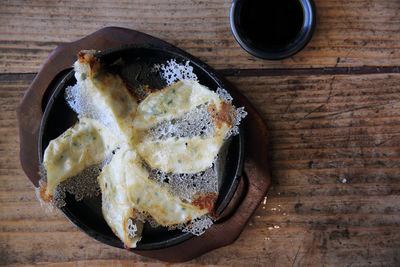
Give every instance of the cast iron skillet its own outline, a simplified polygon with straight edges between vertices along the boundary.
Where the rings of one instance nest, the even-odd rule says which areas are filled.
[[[133,86],[147,84],[152,88],[164,88],[164,83],[157,72],[152,71],[154,64],[165,64],[167,60],[175,59],[177,63],[184,63],[188,60],[198,78],[200,83],[215,91],[219,87],[224,88],[223,84],[210,69],[198,60],[186,54],[153,46],[143,46],[129,45],[109,49],[95,54],[105,64],[111,64],[121,57],[122,63],[119,70],[122,77],[127,83]],[[66,205],[60,209],[68,219],[85,233],[99,241],[115,247],[124,248],[123,243],[113,233],[104,220],[101,211],[101,196],[94,198],[86,198],[78,203],[73,196],[67,193]],[[42,162],[44,151],[50,140],[57,137],[77,121],[77,115],[67,104],[64,96],[66,87],[76,84],[72,69],[59,84],[50,98],[45,109],[40,128],[38,149],[40,162]],[[244,149],[244,134],[241,126],[239,135],[232,137],[227,149],[225,161],[220,162],[219,189],[219,194],[215,209],[217,215],[221,214],[231,199],[239,183],[242,172]],[[180,243],[194,237],[189,233],[185,233],[179,230],[168,231],[165,227],[152,228],[145,223],[142,239],[134,250],[150,250],[166,248]]]

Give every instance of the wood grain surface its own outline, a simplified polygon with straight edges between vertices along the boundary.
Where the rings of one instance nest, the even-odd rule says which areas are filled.
[[[79,231],[57,211],[50,213],[41,208],[36,198],[33,186],[21,169],[19,162],[19,144],[15,108],[46,57],[59,44],[76,40],[104,26],[121,26],[142,31],[170,42],[205,61],[225,75],[258,109],[267,123],[271,136],[270,158],[274,183],[245,230],[234,244],[211,252],[184,264],[173,264],[167,266],[194,266],[207,265],[230,266],[399,266],[400,262],[400,0],[367,1],[355,0],[346,1],[316,0],[318,15],[317,30],[312,40],[304,50],[292,58],[281,61],[263,61],[246,54],[233,39],[229,26],[229,13],[230,1],[188,1],[182,0],[118,1],[8,1],[0,0],[0,265],[15,266],[166,266],[161,262],[139,256],[124,250],[103,245]]]
[[[347,1],[329,0],[315,0],[318,14],[316,33],[306,48],[294,57],[280,61],[264,61],[251,56],[241,49],[234,39],[229,26],[229,16],[230,0],[209,0],[205,1],[183,0],[153,0],[121,1],[115,2],[110,0],[64,1],[43,0],[39,1],[21,0],[0,0],[0,71],[10,73],[36,72],[50,52],[60,43],[71,42],[106,26],[120,26],[142,31],[171,43],[193,54],[216,68],[222,69],[239,68],[302,68],[336,66],[342,67],[355,66],[381,66],[400,65],[398,36],[400,35],[400,1],[396,0],[351,0]]]

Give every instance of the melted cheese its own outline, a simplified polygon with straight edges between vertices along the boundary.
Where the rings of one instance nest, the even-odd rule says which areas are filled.
[[[121,181],[125,181],[125,188],[120,187],[120,191],[127,195],[117,198],[126,200],[126,196],[130,201],[130,206],[136,210],[142,212],[147,212],[160,225],[168,226],[187,222],[208,213],[208,209],[202,209],[187,203],[183,202],[178,198],[169,193],[167,189],[161,186],[148,178],[149,174],[143,167],[138,156],[134,150],[126,149],[120,149],[114,156],[112,160],[107,167],[107,172],[104,172],[101,179],[105,179],[115,184],[121,184]],[[103,176],[109,176],[106,178]]]
[[[135,116],[137,107],[137,101],[129,92],[125,84],[119,75],[108,72],[104,69],[93,55],[92,53],[84,52],[79,53],[79,60],[75,62],[74,66],[76,79],[77,79],[80,90],[86,90],[86,92],[81,95],[86,95],[89,101],[99,110],[98,119],[100,120],[116,134],[123,138],[127,142],[131,142],[135,135],[135,131],[132,125],[133,120]]]
[[[108,130],[102,124],[95,120],[86,118],[82,118],[79,123],[70,128],[57,138],[51,141],[45,151],[43,163],[47,173],[47,181],[45,194],[47,198],[52,196],[55,187],[64,180],[79,173],[89,166],[100,163],[105,160],[107,156],[111,154],[112,150],[119,144]]]
[[[171,86],[152,93],[143,101],[138,105],[137,114],[133,123],[134,127],[140,130],[148,129],[163,121],[181,117],[184,114],[200,105],[206,103],[213,104],[218,107],[221,101],[216,93],[210,90],[206,87],[194,81],[184,80],[185,81],[180,81]]]

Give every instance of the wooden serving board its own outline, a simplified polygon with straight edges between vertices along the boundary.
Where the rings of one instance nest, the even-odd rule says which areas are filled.
[[[268,152],[268,133],[265,123],[260,115],[243,95],[238,92],[233,86],[214,71],[224,83],[231,94],[240,105],[245,107],[248,115],[243,123],[245,131],[245,158],[243,179],[233,199],[224,213],[224,217],[207,230],[205,234],[169,248],[147,251],[133,251],[136,253],[148,257],[170,262],[181,262],[195,258],[208,251],[230,244],[236,240],[246,225],[251,216],[265,195],[271,181],[267,156]],[[161,40],[137,31],[122,28],[111,27],[100,30],[78,41],[62,45],[52,52],[35,78],[18,106],[17,112],[20,140],[20,158],[22,168],[34,185],[38,186],[39,177],[38,172],[39,168],[38,151],[38,137],[40,125],[47,98],[56,87],[65,74],[72,66],[78,52],[83,49],[89,49],[102,50],[127,44],[146,45],[152,45],[164,48],[177,48]]]

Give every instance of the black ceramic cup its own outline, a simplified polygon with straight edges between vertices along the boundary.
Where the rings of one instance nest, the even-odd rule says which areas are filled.
[[[230,13],[230,23],[233,34],[239,45],[249,53],[259,58],[273,60],[277,60],[287,58],[302,50],[310,40],[314,32],[316,21],[316,9],[313,0],[234,0],[231,6]]]

